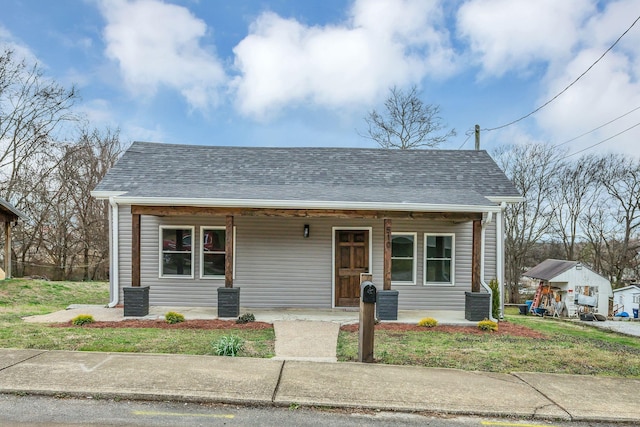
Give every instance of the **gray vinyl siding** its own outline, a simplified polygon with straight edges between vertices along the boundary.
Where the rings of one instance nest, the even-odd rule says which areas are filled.
[[[485,226],[485,252],[484,278],[485,284],[489,284],[490,281],[497,278],[496,268],[497,264],[496,227],[496,216],[494,215],[491,223]],[[485,213],[485,220],[487,215]]]
[[[241,307],[269,308],[274,307],[331,308],[333,300],[333,228],[372,228],[372,249],[370,257],[374,282],[381,290],[383,273],[383,220],[317,218],[235,217],[235,272],[234,287],[240,288]],[[200,278],[200,226],[224,226],[224,217],[165,217],[141,216],[141,284],[150,287],[150,304],[164,306],[217,306],[217,288],[224,286],[224,279]],[[420,220],[393,220],[393,231],[417,232],[416,285],[393,285],[399,292],[399,309],[450,310],[464,310],[464,292],[471,289],[472,222],[454,224],[446,222]],[[161,225],[193,226],[195,230],[194,278],[159,278],[159,230]],[[423,285],[424,255],[424,233],[455,233],[455,286]],[[119,272],[120,288],[131,285],[131,215],[129,206],[120,206]],[[495,271],[495,261],[485,264],[485,278]],[[303,224],[310,224],[310,238],[303,238]],[[487,230],[487,237],[496,231]],[[487,241],[487,250],[492,245]]]

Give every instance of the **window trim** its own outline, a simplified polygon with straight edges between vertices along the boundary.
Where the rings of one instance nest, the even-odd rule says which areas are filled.
[[[412,281],[391,281],[392,287],[397,285],[402,286],[415,286],[417,282],[417,248],[418,232],[400,232],[392,231],[392,242],[394,236],[413,236],[413,255],[412,259],[413,261],[412,270],[412,274],[413,278]],[[409,259],[407,258],[400,258],[403,259]],[[393,255],[392,258],[393,261]]]
[[[200,263],[199,271],[199,275],[200,279],[207,280],[225,280],[225,274],[219,275],[204,275],[204,247],[202,243],[202,238],[205,229],[226,230],[225,226],[206,226],[200,226],[199,233],[199,265]],[[233,231],[233,265],[232,270],[233,279],[235,279],[236,265],[236,227],[234,224]],[[226,254],[226,247],[225,249],[225,256]]]
[[[170,278],[171,279],[194,279],[195,271],[195,267],[194,263],[195,259],[194,255],[195,233],[195,226],[179,225],[159,225],[159,246],[158,273],[158,277],[162,279]],[[190,252],[191,258],[191,274],[189,275],[168,274],[168,275],[163,274],[163,258],[164,254],[163,245],[163,230],[167,229],[189,229],[191,232],[191,248]]]
[[[455,251],[455,233],[424,233],[423,251],[423,286],[455,286]],[[427,247],[428,237],[432,236],[447,236],[451,237],[452,250],[451,257],[451,278],[450,282],[427,282],[427,267],[428,261],[427,257],[428,253]]]

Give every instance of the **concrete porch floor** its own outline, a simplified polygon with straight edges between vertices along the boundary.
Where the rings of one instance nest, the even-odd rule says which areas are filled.
[[[70,305],[67,309],[43,315],[25,317],[23,321],[37,323],[47,323],[66,322],[81,314],[91,314],[96,321],[119,321],[127,319],[162,319],[167,312],[172,311],[183,314],[187,320],[196,319],[217,319],[217,309],[213,307],[150,306],[148,315],[144,317],[124,317],[124,311],[122,307],[110,308],[98,305]],[[358,308],[348,309],[324,309],[276,308],[270,309],[241,307],[240,314],[253,313],[257,321],[271,323],[275,321],[288,320],[328,321],[342,324],[357,323],[359,319],[359,312]],[[399,310],[398,315],[398,320],[393,322],[415,324],[421,319],[427,317],[435,318],[441,325],[456,325],[475,326],[477,322],[468,321],[464,319],[465,311],[425,310]]]

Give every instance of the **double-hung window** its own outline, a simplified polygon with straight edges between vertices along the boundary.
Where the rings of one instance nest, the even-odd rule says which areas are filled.
[[[225,274],[225,248],[226,230],[224,226],[221,227],[201,227],[201,241],[202,245],[201,256],[201,277],[206,278],[224,278]]]
[[[391,279],[393,284],[415,284],[416,270],[416,263],[417,233],[393,232],[391,240]]]
[[[455,262],[455,234],[425,234],[424,238],[425,242],[424,281],[425,285],[454,285]]]
[[[193,278],[193,264],[194,266],[193,247],[194,227],[172,226],[160,226],[160,246],[161,250],[160,257],[160,277],[178,277]]]

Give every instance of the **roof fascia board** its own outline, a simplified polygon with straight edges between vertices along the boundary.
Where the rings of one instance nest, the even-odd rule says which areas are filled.
[[[514,204],[512,203],[518,203],[525,202],[526,200],[527,199],[521,196],[484,196],[490,201],[498,204],[502,202]]]
[[[108,199],[112,197],[117,197],[127,193],[125,192],[127,191],[91,191],[90,194],[93,197],[97,199]]]
[[[188,198],[180,199],[120,197],[115,195],[114,199],[118,204],[137,205],[162,206],[166,205],[171,206],[179,205],[184,206],[201,206],[259,208],[308,209],[338,209],[361,210],[391,210],[398,211],[453,212],[474,212],[478,213],[491,212],[500,212],[500,206],[462,205],[445,205],[410,203],[384,203],[362,202],[326,201],[307,201],[240,199],[192,199]]]

